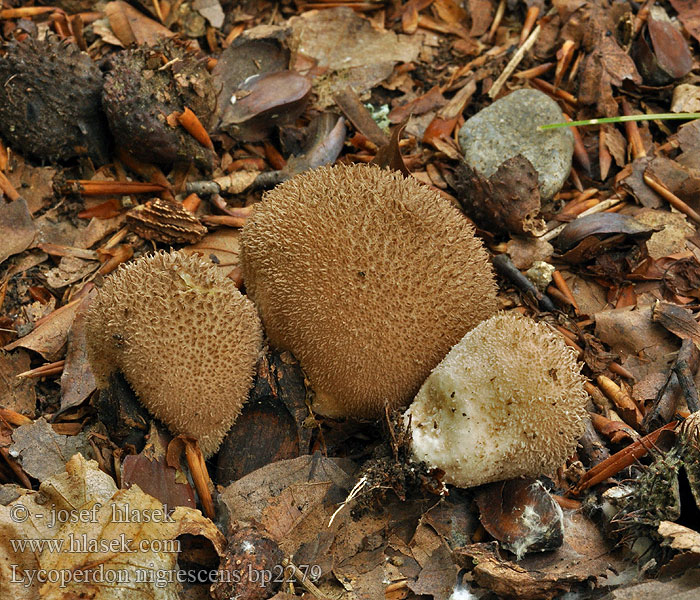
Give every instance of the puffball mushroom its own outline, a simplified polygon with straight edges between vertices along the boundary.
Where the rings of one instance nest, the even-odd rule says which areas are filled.
[[[112,372],[120,370],[145,407],[168,426],[173,434],[184,434],[197,438],[205,457],[213,454],[238,415],[252,383],[254,369],[262,343],[262,329],[254,304],[239,292],[232,280],[219,274],[214,266],[197,255],[189,256],[182,252],[165,253],[161,252],[126,265],[107,279],[90,306],[87,319],[87,349],[89,361],[99,388],[107,387]]]
[[[276,187],[256,206],[241,233],[241,264],[247,292],[258,308],[271,344],[290,351],[298,358],[315,392],[313,407],[317,413],[332,417],[377,418],[388,408],[406,407],[432,369],[467,331],[496,312],[496,286],[488,257],[470,222],[438,193],[415,180],[371,165],[340,165],[307,171]]]
[[[585,406],[587,399],[583,378],[573,350],[566,346],[562,339],[545,325],[517,314],[507,313],[494,316],[475,327],[454,347],[428,377],[405,415],[405,421],[411,425],[413,454],[418,459],[445,471],[445,481],[461,487],[469,487],[520,476],[537,476],[554,472],[574,451],[584,428]]]

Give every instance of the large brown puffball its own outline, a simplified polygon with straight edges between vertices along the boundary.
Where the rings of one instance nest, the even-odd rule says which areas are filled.
[[[546,325],[520,315],[509,313],[494,316],[467,333],[428,377],[405,415],[405,421],[411,425],[413,454],[418,459],[445,471],[445,481],[461,487],[469,487],[520,476],[537,476],[554,472],[575,451],[578,439],[583,433],[587,396],[574,351]]]
[[[320,414],[332,417],[376,418],[384,413],[385,405],[392,409],[407,406],[430,371],[466,332],[496,311],[495,282],[488,257],[470,222],[435,191],[401,174],[366,165],[335,166],[308,171],[274,188],[256,208],[241,234],[241,262],[247,291],[260,312],[270,343],[291,351],[299,359],[315,392],[314,409]]]
[[[145,407],[168,426],[172,433],[196,437],[205,456],[213,454],[238,415],[251,385],[255,366],[262,343],[262,328],[254,306],[236,287],[231,280],[219,274],[214,266],[195,255],[174,252],[157,254],[129,263],[107,279],[90,306],[87,321],[87,348],[89,360],[99,387],[107,387],[112,372],[121,371]]]

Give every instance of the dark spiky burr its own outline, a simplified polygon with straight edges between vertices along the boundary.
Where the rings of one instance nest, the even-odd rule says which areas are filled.
[[[20,153],[45,161],[63,161],[85,154],[100,164],[108,161],[109,133],[101,107],[102,73],[89,56],[74,45],[53,39],[41,40],[27,37],[24,41],[9,43],[5,55],[0,57],[0,132],[7,142]]]
[[[211,168],[214,156],[213,152],[202,145],[178,124],[176,116],[188,107],[206,128],[214,112],[216,101],[212,80],[203,62],[187,50],[183,44],[170,40],[156,47],[143,46],[121,52],[111,59],[111,69],[106,73],[103,95],[103,105],[117,144],[140,160],[164,165],[194,161],[200,168]]]

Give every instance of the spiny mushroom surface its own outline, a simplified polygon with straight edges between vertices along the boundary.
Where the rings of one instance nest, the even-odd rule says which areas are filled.
[[[252,383],[253,373],[262,342],[262,329],[254,305],[240,293],[232,281],[220,275],[213,266],[196,255],[188,256],[182,252],[156,254],[130,263],[107,279],[90,306],[87,321],[87,348],[89,361],[99,387],[105,388],[113,371],[121,371],[143,404],[175,434],[184,434],[196,437],[205,456],[213,454],[238,415]]]
[[[387,406],[391,409],[407,405],[433,367],[467,331],[496,311],[495,284],[488,256],[467,218],[435,192],[414,179],[370,165],[337,166],[308,171],[274,188],[255,209],[241,234],[241,262],[248,293],[258,308],[271,344],[292,351],[306,372],[315,391],[314,408],[320,414],[333,417],[378,418]]]
[[[515,313],[495,315],[468,332],[428,377],[405,415],[412,428],[412,449],[415,457],[445,471],[445,481],[461,487],[469,487],[520,476],[536,476],[553,473],[572,454],[583,431],[587,395],[574,352],[566,346],[562,339],[545,325]]]

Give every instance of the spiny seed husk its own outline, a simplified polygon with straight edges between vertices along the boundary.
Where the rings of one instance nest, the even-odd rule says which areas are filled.
[[[29,37],[22,41],[9,44],[5,55],[0,57],[0,132],[7,142],[21,154],[47,161],[62,161],[86,154],[100,165],[108,160],[109,137],[105,118],[101,107],[102,73],[87,54],[80,51],[75,45],[51,39],[40,41]]]

